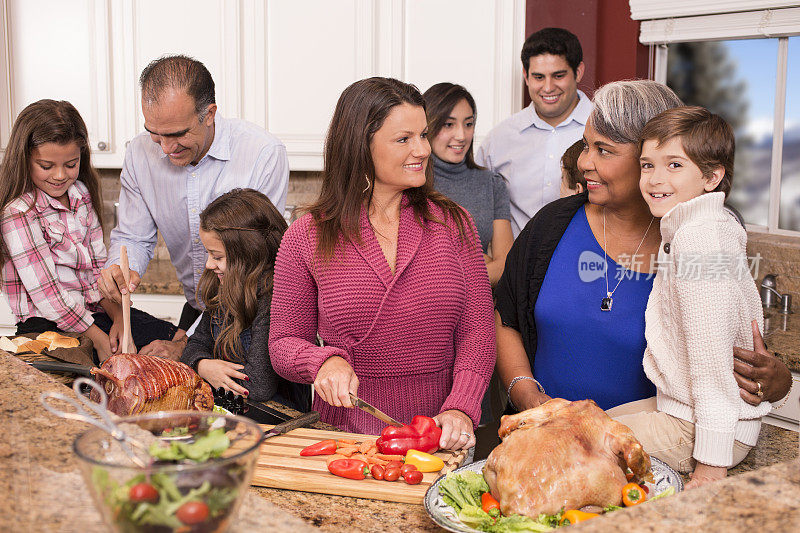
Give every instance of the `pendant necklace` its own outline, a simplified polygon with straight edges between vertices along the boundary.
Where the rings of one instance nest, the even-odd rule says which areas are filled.
[[[608,277],[608,271],[607,254],[606,250],[607,246],[606,235],[606,225],[605,208],[603,208],[603,216],[604,256],[604,275],[605,279],[607,296],[602,299],[601,304],[601,311],[610,311],[613,304],[613,300],[612,296],[619,286],[621,282],[630,270],[625,266],[625,271],[621,276],[613,290],[609,290]],[[650,222],[643,236],[632,257],[631,265],[646,237],[653,222],[656,217],[652,217]]]

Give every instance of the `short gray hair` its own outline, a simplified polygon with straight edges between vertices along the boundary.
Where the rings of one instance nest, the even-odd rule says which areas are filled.
[[[594,106],[589,119],[593,128],[601,135],[617,143],[638,143],[640,135],[646,123],[656,115],[668,109],[684,106],[679,97],[667,86],[651,80],[627,80],[612,82],[602,86],[595,93],[593,99]]]

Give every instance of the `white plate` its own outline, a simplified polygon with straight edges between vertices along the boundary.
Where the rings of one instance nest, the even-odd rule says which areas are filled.
[[[442,476],[428,488],[424,500],[425,510],[436,524],[449,531],[461,533],[483,533],[478,530],[466,526],[458,519],[455,510],[444,502],[439,492],[439,484],[445,476]],[[683,481],[679,474],[668,465],[655,457],[651,457],[652,470],[654,477],[654,483],[646,482],[650,495],[656,495],[673,486],[676,493],[683,490]],[[457,473],[464,471],[471,471],[481,474],[486,461],[485,459],[460,467],[452,472]]]

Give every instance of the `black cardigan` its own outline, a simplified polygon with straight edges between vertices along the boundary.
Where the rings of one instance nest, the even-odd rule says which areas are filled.
[[[544,206],[526,225],[515,241],[507,257],[503,274],[495,288],[496,306],[503,325],[517,330],[520,334],[532,369],[537,348],[537,334],[534,316],[535,305],[552,256],[566,229],[577,211],[588,202],[588,193],[583,193],[559,199]]]

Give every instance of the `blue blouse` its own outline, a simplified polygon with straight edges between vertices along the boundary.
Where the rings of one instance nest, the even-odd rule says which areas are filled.
[[[571,220],[552,257],[535,306],[534,313],[538,337],[533,373],[549,396],[572,400],[593,399],[603,409],[656,395],[656,389],[643,372],[642,359],[646,344],[644,333],[644,315],[654,275],[627,271],[610,258],[604,261],[603,249],[594,237],[587,220],[585,208],[581,208]],[[601,303],[606,294],[604,268],[607,263],[609,291],[614,289],[612,310],[601,311]]]

